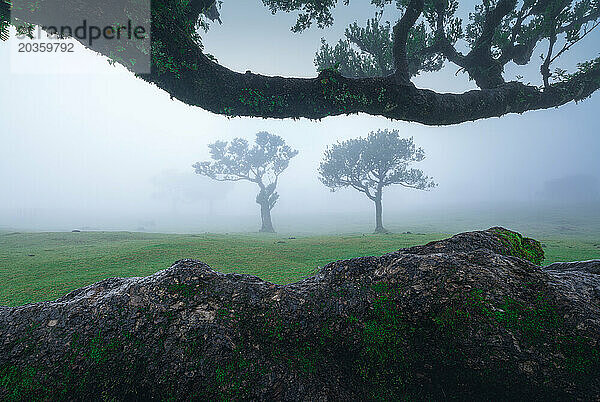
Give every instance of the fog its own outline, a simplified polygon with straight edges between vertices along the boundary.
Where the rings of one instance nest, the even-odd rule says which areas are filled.
[[[75,54],[53,56],[50,63],[17,68],[12,41],[0,43],[0,58],[9,61],[0,66],[0,90],[4,95],[0,101],[0,230],[135,230],[181,232],[206,232],[256,231],[259,226],[259,208],[255,202],[256,186],[250,182],[217,183],[194,174],[191,164],[209,159],[208,143],[242,137],[251,141],[259,130],[282,136],[299,153],[282,176],[278,188],[280,200],[272,212],[275,228],[283,232],[356,232],[372,230],[373,204],[362,194],[350,189],[331,192],[318,181],[316,170],[325,148],[336,141],[367,135],[372,129],[396,129],[425,149],[426,159],[416,165],[440,185],[431,191],[416,191],[397,186],[384,190],[384,223],[392,230],[452,231],[498,224],[529,225],[530,230],[542,228],[546,220],[565,230],[582,230],[598,234],[600,164],[599,95],[555,109],[489,119],[447,127],[431,127],[364,115],[332,117],[319,121],[228,118],[185,105],[119,67],[110,66],[106,59],[77,45]],[[314,76],[313,58],[322,37],[335,42],[351,20],[361,23],[372,15],[361,6],[339,7],[334,27],[323,30],[312,28],[299,35],[288,31],[295,19],[294,14],[273,16],[257,2],[237,7],[224,3],[222,13],[223,25],[214,25],[204,37],[206,50],[231,69],[281,75]],[[452,64],[439,73],[421,75],[414,80],[417,86],[458,93],[474,87]],[[577,62],[596,57],[600,43],[600,34],[594,32],[565,56],[559,66],[572,69]],[[522,75],[536,83],[539,50],[527,69],[508,68],[507,79]]]

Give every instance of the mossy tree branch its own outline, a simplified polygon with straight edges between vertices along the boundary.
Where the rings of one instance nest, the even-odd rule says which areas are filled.
[[[219,114],[231,116],[251,116],[269,118],[300,118],[319,119],[329,116],[357,113],[383,116],[395,120],[413,121],[428,125],[446,125],[534,110],[551,108],[588,97],[600,87],[600,58],[584,63],[578,72],[560,77],[543,88],[516,82],[505,82],[502,76],[503,65],[516,55],[505,56],[514,48],[546,36],[538,31],[521,39],[525,17],[539,14],[542,0],[538,0],[520,12],[515,12],[516,2],[512,0],[500,0],[492,6],[479,10],[480,22],[473,22],[471,51],[465,55],[458,52],[452,43],[461,35],[460,29],[448,29],[446,25],[459,23],[452,16],[456,8],[454,3],[441,1],[424,4],[422,0],[411,0],[394,30],[394,50],[395,74],[379,77],[347,78],[332,69],[323,71],[315,78],[296,78],[266,76],[250,72],[238,73],[216,63],[213,58],[203,52],[202,44],[190,18],[195,19],[198,11],[215,6],[212,0],[195,0],[186,6],[175,0],[152,0],[152,73],[139,75],[142,79],[155,84],[180,101]],[[437,17],[430,21],[435,30],[435,44],[423,48],[437,53],[465,69],[481,89],[458,94],[442,93],[414,87],[410,81],[406,56],[407,40],[415,40],[410,34],[422,14],[427,20],[437,12]],[[310,0],[296,2],[269,0],[264,3],[274,11],[306,10],[296,28],[308,27],[314,18],[321,27],[332,22],[328,10],[337,3],[332,0],[321,3]],[[595,8],[583,13],[574,12],[557,24],[556,33],[573,24],[577,27],[596,16]],[[499,44],[497,36],[510,28],[513,33],[508,43]],[[186,12],[181,8],[190,6],[192,11]],[[0,0],[0,5],[7,6],[6,0]],[[562,13],[566,8],[562,6],[557,12]],[[375,6],[386,1],[374,1]],[[517,18],[517,23],[507,23]]]

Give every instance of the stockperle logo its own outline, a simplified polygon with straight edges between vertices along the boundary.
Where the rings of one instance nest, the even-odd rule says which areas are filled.
[[[71,38],[109,58],[111,62],[116,62],[123,65],[135,73],[144,74],[150,73],[150,32],[150,0],[91,1],[85,0],[14,0],[11,12],[12,23],[17,27],[17,39],[20,40],[18,53],[34,53],[73,52],[73,42],[70,47],[63,43],[51,42],[57,39]]]

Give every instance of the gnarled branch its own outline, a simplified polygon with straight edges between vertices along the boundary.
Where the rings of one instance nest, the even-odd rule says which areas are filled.
[[[410,30],[415,24],[422,12],[424,4],[423,0],[411,0],[407,7],[405,12],[401,19],[396,24],[393,29],[393,54],[395,69],[395,76],[398,83],[405,85],[410,83],[410,76],[406,48],[408,37]]]
[[[271,118],[301,118],[319,119],[323,117],[363,112],[396,120],[413,121],[429,125],[449,125],[507,114],[554,107],[589,96],[600,87],[600,62],[596,62],[586,71],[575,75],[567,81],[554,84],[544,90],[517,82],[510,82],[488,89],[470,91],[460,94],[438,93],[430,90],[398,85],[394,76],[354,79],[344,77],[334,71],[328,70],[321,72],[317,78],[295,78],[273,77],[248,72],[243,74],[232,71],[210,60],[198,49],[189,48],[190,52],[181,52],[186,58],[186,65],[197,65],[195,69],[183,68],[176,74],[168,72],[145,75],[141,77],[154,83],[181,101],[216,113],[234,116],[251,116]]]
[[[583,70],[556,83],[549,83],[544,89],[516,82],[505,83],[501,74],[504,60],[492,57],[490,49],[494,33],[503,20],[515,7],[515,0],[499,0],[495,8],[486,13],[481,35],[474,43],[472,50],[466,55],[459,53],[445,36],[442,22],[438,27],[433,51],[440,51],[446,58],[467,70],[482,89],[459,94],[439,93],[410,85],[406,60],[406,44],[410,29],[414,27],[423,9],[423,0],[412,0],[402,18],[394,28],[394,58],[396,65],[396,74],[387,77],[347,78],[332,70],[323,71],[316,78],[295,78],[273,77],[248,72],[244,74],[233,71],[216,63],[203,53],[198,38],[192,36],[189,29],[182,29],[180,20],[170,16],[169,7],[176,9],[178,5],[168,0],[153,0],[153,4],[166,11],[153,21],[152,41],[153,71],[139,76],[156,85],[184,103],[229,116],[252,116],[268,118],[304,118],[317,119],[329,116],[357,113],[377,115],[396,120],[414,121],[429,125],[446,125],[538,109],[552,108],[574,100],[580,100],[590,95],[600,87],[600,62],[597,58]],[[198,4],[213,4],[212,0],[196,0]],[[0,0],[0,5],[7,4],[5,0]],[[303,0],[301,4],[308,4],[309,0]]]

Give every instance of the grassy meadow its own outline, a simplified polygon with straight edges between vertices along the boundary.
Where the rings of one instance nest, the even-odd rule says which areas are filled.
[[[229,234],[163,234],[120,232],[50,232],[32,233],[0,232],[0,304],[13,306],[38,301],[55,299],[75,289],[109,277],[145,276],[166,268],[178,259],[191,258],[202,260],[218,271],[248,273],[276,283],[289,283],[313,274],[317,268],[335,260],[370,255],[378,255],[401,248],[449,237],[445,234],[409,234],[318,236],[291,237],[287,235]],[[576,239],[571,237],[559,238],[541,238],[546,255],[545,263],[600,258],[600,242],[589,238]]]

